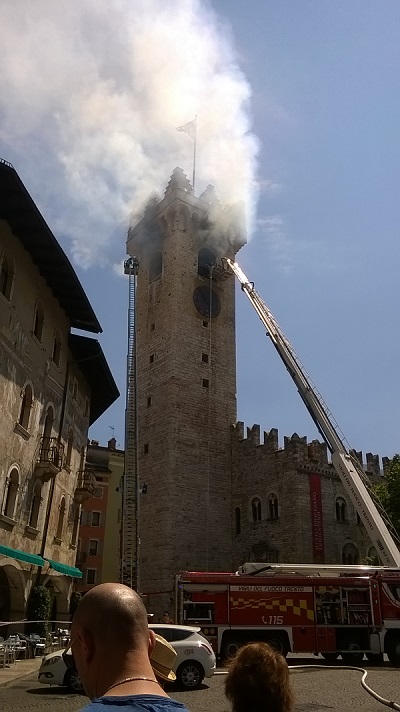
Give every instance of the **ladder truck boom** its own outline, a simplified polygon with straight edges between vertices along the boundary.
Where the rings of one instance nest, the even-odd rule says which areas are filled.
[[[393,525],[372,490],[368,479],[356,457],[347,449],[330,412],[302,366],[295,352],[283,333],[271,312],[237,263],[227,258],[226,262],[240,282],[242,290],[248,298],[267,330],[267,334],[270,338],[296,386],[301,397],[321,435],[330,449],[333,465],[345,489],[368,533],[380,559],[385,566],[400,567],[400,552],[398,547],[400,541]]]

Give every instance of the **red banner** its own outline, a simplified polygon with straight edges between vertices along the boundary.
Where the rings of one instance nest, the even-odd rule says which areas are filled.
[[[312,532],[314,563],[324,563],[324,548],[323,525],[321,486],[321,479],[319,475],[312,473],[309,475],[311,510]]]

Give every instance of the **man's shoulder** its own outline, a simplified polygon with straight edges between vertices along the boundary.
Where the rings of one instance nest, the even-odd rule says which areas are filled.
[[[81,710],[81,712],[122,712],[125,710],[128,712],[187,712],[187,708],[181,703],[170,698],[156,695],[130,695],[128,696],[120,696],[96,698]]]

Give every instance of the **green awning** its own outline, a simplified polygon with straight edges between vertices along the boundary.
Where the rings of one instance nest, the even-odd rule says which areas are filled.
[[[18,549],[14,549],[6,546],[0,545],[0,553],[8,557],[34,565],[40,567],[44,566],[45,562],[43,558],[40,556],[23,551]]]
[[[65,575],[70,576],[74,578],[82,578],[83,574],[78,568],[69,566],[53,560],[49,559],[46,556],[45,559],[54,570]]]

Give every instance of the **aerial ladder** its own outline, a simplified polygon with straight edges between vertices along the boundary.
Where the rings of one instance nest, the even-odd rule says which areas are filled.
[[[127,362],[125,424],[125,444],[124,473],[122,483],[122,498],[120,574],[120,581],[129,587],[139,590],[139,547],[140,543],[139,526],[139,485],[138,462],[138,424],[137,401],[136,327],[136,286],[139,263],[136,257],[129,257],[124,264],[124,272],[129,278],[128,319],[128,339]]]
[[[338,427],[322,398],[314,386],[289,342],[284,335],[270,310],[236,262],[226,258],[226,263],[240,282],[242,290],[247,296],[265,327],[270,338],[296,386],[301,397],[321,435],[325,441],[331,453],[332,463],[354,507],[365,527],[383,565],[391,567],[400,567],[400,540],[392,523],[372,489],[369,479],[354,453],[344,445],[344,440],[338,435]]]

